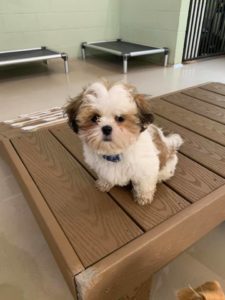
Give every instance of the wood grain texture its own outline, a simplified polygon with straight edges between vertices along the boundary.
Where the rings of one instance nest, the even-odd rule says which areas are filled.
[[[70,289],[76,299],[77,294],[76,289],[74,282],[74,275],[80,273],[84,268],[80,260],[76,254],[70,242],[65,235],[61,227],[57,221],[46,203],[45,199],[42,196],[36,185],[30,176],[26,169],[9,140],[5,139],[5,140],[0,141],[0,152],[3,157],[9,164],[13,172],[16,177],[32,211],[48,243]]]
[[[161,222],[181,209],[185,207],[185,202],[178,198],[171,190],[167,190],[164,185],[158,185],[158,190],[155,196],[155,201],[149,206],[143,208],[133,203],[131,194],[129,190],[122,188],[122,189],[118,187],[111,190],[110,193],[123,208],[137,221],[140,226],[146,230],[148,230]],[[191,202],[195,202],[225,183],[224,179],[200,165],[188,158],[182,155],[179,155],[179,161],[175,175],[172,179],[167,182],[167,185]],[[82,149],[78,138],[68,126],[64,125],[54,130],[50,130],[72,154],[88,169],[88,166],[83,162]],[[175,201],[172,198],[176,196]]]
[[[210,120],[205,117],[196,114],[185,109],[172,104],[161,99],[153,100],[151,101],[152,105],[152,110],[157,114],[175,123],[193,131],[203,136],[224,146],[225,146],[225,125],[220,124],[215,121]]]
[[[25,135],[30,133],[29,131],[25,131],[20,128],[15,128],[9,125],[2,122],[0,122],[0,139],[3,138],[7,138],[9,139],[15,137],[19,135]],[[61,123],[65,123],[67,121],[65,120],[64,122],[60,121],[56,124],[52,124],[46,123],[44,127],[37,130],[44,130],[49,128],[53,128],[59,124]]]
[[[113,197],[123,208],[144,230],[148,230],[159,224],[178,212],[188,206],[188,202],[174,192],[163,184],[159,184],[156,192],[155,199],[152,204],[143,207],[136,204],[133,200],[130,187],[124,188],[116,187],[111,190],[110,193]],[[52,130],[51,131],[61,142],[80,162],[85,168],[89,170],[94,178],[96,178],[95,172],[91,172],[86,164],[83,159],[82,151],[82,147],[79,139],[66,124]]]
[[[213,83],[209,83],[205,85],[204,85],[200,88],[211,91],[215,93],[222,94],[220,95],[225,95],[225,84],[214,82]]]
[[[20,135],[22,134],[21,130],[17,128],[12,128],[12,127],[8,125],[3,123],[4,122],[0,122],[0,139],[2,138],[6,138],[10,139],[10,138],[15,136]]]
[[[194,89],[189,89],[185,91],[182,92],[182,94],[188,95],[200,100],[217,106],[223,108],[225,108],[225,96],[220,94],[217,94],[208,90],[205,90],[201,88],[192,88]]]
[[[133,219],[146,231],[151,229],[163,222],[187,207],[190,204],[167,186],[163,184],[158,184],[157,189],[153,202],[149,205],[143,206],[145,207],[140,206],[133,201],[133,197],[131,193],[131,188],[126,188],[116,187],[111,190],[110,193],[116,200]]]
[[[85,267],[90,265],[140,235],[142,232],[137,226],[106,193],[102,193],[96,190],[92,179],[88,174],[48,131],[40,131],[36,133],[12,139],[13,144],[20,157],[25,165],[63,230]]]
[[[200,200],[161,224],[102,260],[75,277],[81,300],[100,300],[131,299],[132,291],[139,287],[147,281],[149,277],[202,237],[219,224],[225,219],[225,185]]]
[[[162,97],[162,99],[178,106],[186,109],[195,113],[203,116],[220,123],[225,124],[225,109],[216,106],[211,104],[202,102],[202,101],[192,97],[191,96],[180,93],[176,93],[176,94],[164,97]]]
[[[207,195],[217,188],[225,184],[225,180],[221,177],[210,171],[192,160],[181,154],[178,154],[178,158],[179,160],[176,169],[175,175],[168,181],[165,183],[191,202],[195,202]]]
[[[184,139],[184,143],[181,147],[179,151],[195,161],[196,161],[212,171],[225,178],[225,147],[222,146],[189,130],[174,123],[165,119],[155,115],[155,123],[160,127],[164,129],[169,132],[179,133],[182,137]]]

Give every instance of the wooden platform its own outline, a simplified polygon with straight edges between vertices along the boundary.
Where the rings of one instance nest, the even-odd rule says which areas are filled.
[[[0,152],[8,160],[39,223],[57,261],[73,293],[75,298],[89,300],[148,299],[150,281],[153,274],[225,219],[225,85],[218,83],[211,83],[152,99],[152,107],[155,114],[156,123],[167,131],[180,133],[185,142],[179,152],[179,163],[174,177],[165,184],[159,184],[154,201],[151,205],[142,207],[134,203],[129,187],[125,188],[114,187],[108,194],[97,191],[94,184],[95,176],[84,163],[80,141],[65,123],[53,126],[31,133],[22,133],[20,129],[13,129],[8,125],[0,122]]]

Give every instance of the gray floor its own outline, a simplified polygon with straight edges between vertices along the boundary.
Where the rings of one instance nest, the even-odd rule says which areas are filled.
[[[70,62],[70,72],[68,77],[64,75],[62,62],[49,63],[49,67],[37,64],[16,69],[0,70],[0,121],[15,117],[19,114],[36,111],[64,104],[68,96],[75,96],[84,85],[100,77],[104,77],[111,80],[121,80],[128,81],[136,85],[141,92],[153,95],[158,95],[206,82],[213,81],[225,82],[225,57],[203,61],[186,65],[181,68],[169,67],[165,68],[136,61],[131,62],[128,75],[121,74],[121,65],[113,60],[98,60],[91,58],[85,63],[78,60]],[[72,296],[56,264],[35,220],[28,207],[19,187],[7,165],[0,158],[0,299],[9,300],[71,300]],[[207,280],[219,280],[225,290],[225,261],[224,257],[225,249],[225,222],[209,234],[158,273],[154,281],[152,296],[152,300],[170,300],[175,299],[175,293],[177,289],[189,285],[195,286]]]

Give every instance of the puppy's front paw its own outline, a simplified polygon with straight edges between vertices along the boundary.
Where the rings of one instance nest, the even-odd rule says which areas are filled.
[[[151,204],[153,200],[154,196],[155,190],[142,193],[139,190],[138,192],[134,190],[134,198],[135,202],[142,206],[144,205]]]
[[[140,197],[141,196],[137,197],[134,198],[135,202],[142,206],[149,204],[151,204],[152,200],[153,202],[153,197],[146,197],[144,196]]]
[[[106,181],[101,179],[97,179],[99,180],[96,180],[95,184],[98,190],[100,190],[102,192],[108,192],[112,187],[112,185]]]

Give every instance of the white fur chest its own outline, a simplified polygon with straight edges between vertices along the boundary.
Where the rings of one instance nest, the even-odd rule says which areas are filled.
[[[118,185],[122,186],[128,184],[130,180],[135,180],[141,177],[150,176],[152,172],[154,174],[159,171],[159,162],[157,154],[157,150],[151,139],[149,132],[146,129],[139,137],[135,144],[129,147],[125,152],[120,154],[121,161],[117,162],[113,162],[105,160],[102,155],[98,154],[85,144],[83,144],[84,153],[84,157],[86,162],[96,173],[98,177],[108,181],[113,185]]]

